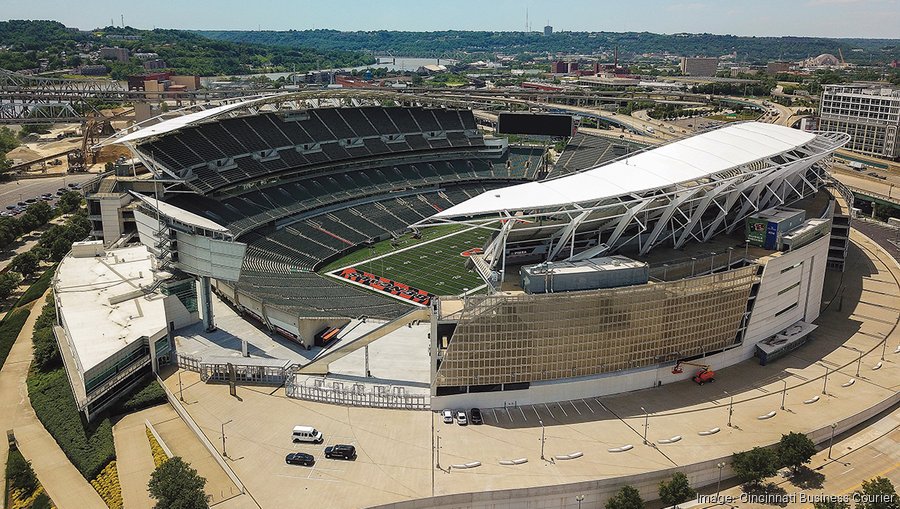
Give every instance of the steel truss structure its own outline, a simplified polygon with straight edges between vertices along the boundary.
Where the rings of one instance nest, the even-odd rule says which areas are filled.
[[[496,232],[484,251],[483,262],[493,271],[492,275],[482,274],[495,282],[502,277],[506,258],[516,254],[541,257],[547,261],[584,259],[611,254],[627,246],[643,256],[656,246],[667,245],[677,249],[689,241],[706,242],[720,232],[731,232],[753,213],[770,207],[789,204],[816,192],[828,177],[826,167],[833,151],[850,141],[847,133],[819,132],[809,141],[786,150],[761,154],[752,161],[685,181],[586,201],[530,207],[518,200],[514,207],[490,207],[491,200],[502,202],[501,195],[491,191],[416,223],[413,227],[425,227],[443,224],[466,224],[492,230]],[[634,153],[597,167],[584,169],[580,173],[609,166],[609,172],[621,170]],[[528,194],[516,190],[528,184],[506,188],[504,197]],[[660,147],[656,147],[645,151],[650,155]],[[657,168],[661,174],[668,168]]]

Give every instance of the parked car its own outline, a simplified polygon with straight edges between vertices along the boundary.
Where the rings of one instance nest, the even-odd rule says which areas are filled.
[[[19,207],[26,207],[27,205],[27,203],[23,201],[21,201],[17,203],[18,208]]]
[[[453,413],[450,409],[446,409],[442,411],[443,422],[448,424],[452,424],[454,420]]]
[[[12,210],[16,208],[16,205],[9,205],[7,206],[6,207],[7,210]]]
[[[462,426],[467,425],[468,421],[466,413],[464,410],[457,410],[456,415],[457,423]]]
[[[300,452],[288,453],[284,461],[288,464],[302,465],[307,466],[311,466],[315,463],[315,459],[313,455],[305,453]]]
[[[483,420],[481,412],[479,408],[472,408],[469,413],[470,417],[471,424],[475,425],[479,425],[483,424]]]
[[[292,442],[301,442],[322,443],[324,437],[322,433],[311,426],[295,426],[292,431]]]
[[[74,189],[78,187],[78,184],[73,183],[69,183],[67,187],[71,189]]]
[[[24,201],[28,204],[32,204],[37,202],[38,198],[29,198]]]
[[[63,190],[59,190],[55,192],[56,196],[61,196],[66,192]]]
[[[324,453],[326,458],[342,459],[347,460],[355,460],[357,455],[354,445],[337,444],[337,445],[326,447]]]

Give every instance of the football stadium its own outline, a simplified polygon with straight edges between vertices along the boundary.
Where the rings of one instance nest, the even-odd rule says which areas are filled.
[[[549,155],[548,142],[558,131],[514,142],[479,130],[473,109],[424,101],[299,101],[280,95],[185,112],[120,134],[104,143],[128,146],[144,173],[105,175],[86,190],[96,240],[78,244],[62,264],[55,285],[61,320],[57,333],[79,406],[90,419],[144,375],[170,363],[199,373],[205,382],[284,385],[286,396],[338,404],[415,409],[544,403],[620,393],[687,379],[713,383],[715,370],[756,356],[763,364],[805,343],[817,325],[825,268],[842,270],[848,242],[850,199],[831,182],[827,169],[833,151],[847,142],[847,134],[803,131],[757,122],[734,123],[655,147],[640,147],[569,133],[562,154]]]

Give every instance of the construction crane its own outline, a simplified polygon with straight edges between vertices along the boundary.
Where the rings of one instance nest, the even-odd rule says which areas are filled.
[[[710,365],[702,364],[686,361],[678,361],[672,370],[673,375],[683,373],[682,365],[688,365],[700,368],[691,379],[700,386],[707,382],[711,383],[715,382],[715,372],[711,369]]]

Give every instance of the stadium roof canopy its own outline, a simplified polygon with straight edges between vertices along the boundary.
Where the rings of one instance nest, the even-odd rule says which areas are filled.
[[[206,120],[210,120],[231,111],[248,107],[254,103],[268,101],[271,97],[263,97],[247,100],[239,101],[179,116],[142,128],[120,137],[112,137],[100,145],[116,143],[130,143],[139,142],[148,138],[165,134],[196,124]]]
[[[152,209],[157,211],[162,215],[181,223],[214,232],[229,233],[229,229],[209,219],[165,202],[157,200],[139,193],[133,192],[131,194],[141,200]]]
[[[486,192],[433,215],[431,219],[475,216],[497,212],[548,209],[597,202],[605,199],[650,191],[695,181],[799,148],[815,139],[815,134],[772,124],[750,122],[735,124],[678,141],[610,163],[577,173],[546,181],[531,182]]]

